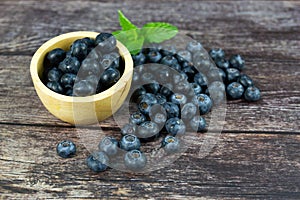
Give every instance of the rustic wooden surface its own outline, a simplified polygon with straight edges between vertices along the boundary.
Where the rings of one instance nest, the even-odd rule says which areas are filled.
[[[81,199],[92,198],[133,199],[142,198],[191,199],[195,198],[212,199],[300,199],[300,193],[300,30],[300,1],[162,1],[105,1],[24,1],[0,1],[0,159],[0,199],[39,199],[60,198]],[[88,170],[84,162],[88,152],[79,139],[75,129],[69,125],[58,120],[46,111],[37,97],[30,79],[29,68],[30,59],[37,48],[45,41],[59,34],[78,30],[101,31],[113,31],[119,28],[117,22],[117,9],[122,9],[127,16],[139,25],[151,21],[166,21],[178,26],[181,31],[202,42],[207,49],[214,47],[223,47],[228,54],[239,53],[245,57],[247,64],[245,72],[253,78],[262,91],[262,101],[250,104],[240,101],[228,102],[227,109],[226,123],[219,142],[208,156],[201,158],[196,155],[197,146],[192,147],[172,165],[146,175],[136,175],[120,172],[112,169],[100,174],[95,174]],[[55,152],[56,143],[68,137],[78,143],[78,153],[76,157],[68,160],[59,158]],[[117,128],[111,118],[100,124],[107,134],[117,134]]]

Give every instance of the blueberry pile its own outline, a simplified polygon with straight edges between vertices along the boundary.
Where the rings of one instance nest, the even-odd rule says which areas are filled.
[[[43,82],[47,87],[57,93],[69,96],[87,96],[102,92],[114,85],[120,78],[124,70],[124,62],[119,54],[118,50],[116,47],[116,39],[111,33],[101,33],[94,39],[88,37],[76,40],[72,44],[69,51],[66,51],[60,48],[57,48],[47,53],[44,62]]]

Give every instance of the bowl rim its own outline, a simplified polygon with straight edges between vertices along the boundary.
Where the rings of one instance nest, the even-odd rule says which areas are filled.
[[[124,57],[124,62],[125,64],[123,73],[119,80],[111,87],[104,91],[93,95],[82,97],[67,96],[62,94],[57,93],[49,89],[42,81],[38,74],[38,63],[40,59],[45,59],[41,57],[45,55],[50,51],[51,47],[64,40],[69,40],[74,38],[74,40],[86,37],[95,38],[100,33],[91,31],[76,31],[74,32],[70,32],[59,35],[50,39],[41,45],[32,57],[30,65],[30,73],[35,87],[37,87],[44,92],[56,99],[67,102],[93,102],[108,98],[115,93],[111,91],[117,91],[125,87],[129,78],[130,80],[131,78],[127,76],[131,76],[133,72],[133,61],[131,56],[128,50],[122,43],[117,40],[117,47],[119,50],[120,56]]]

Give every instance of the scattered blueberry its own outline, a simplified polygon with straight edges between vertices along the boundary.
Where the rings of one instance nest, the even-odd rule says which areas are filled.
[[[244,67],[245,62],[243,58],[239,55],[235,55],[231,57],[229,61],[230,62],[230,66],[233,68],[235,68],[239,70],[242,70]]]
[[[168,133],[174,136],[177,135],[181,135],[185,134],[186,130],[186,127],[183,121],[180,119],[176,117],[168,119],[165,125],[165,127]]]
[[[162,146],[167,154],[170,154],[175,153],[179,151],[180,151],[180,143],[178,138],[173,136],[169,136],[171,135],[167,136],[162,140]]]
[[[226,92],[227,90],[227,95],[232,99],[240,99],[242,96],[244,92],[244,88],[240,83],[236,82],[234,82],[230,83],[227,87]]]
[[[251,86],[247,88],[244,94],[245,101],[246,100],[250,102],[257,101],[261,98],[261,94],[259,89],[258,88],[254,86]]]
[[[205,130],[206,126],[206,119],[205,121],[204,117],[197,115],[196,115],[193,117],[192,118],[189,123],[190,126],[193,131],[200,132],[204,130]]]
[[[109,159],[107,155],[103,152],[102,151],[98,152],[95,152],[86,159],[87,165],[92,171],[97,172],[102,172],[106,170],[107,168],[107,164],[109,163]]]
[[[115,155],[118,151],[118,142],[115,138],[107,136],[103,138],[100,142],[98,146],[99,150],[105,152],[107,155],[112,156],[110,155]]]
[[[57,153],[60,157],[67,158],[73,157],[76,153],[76,146],[73,142],[68,140],[65,140],[61,142],[57,145],[56,149]]]
[[[120,148],[125,150],[128,151],[136,149],[139,149],[141,145],[140,142],[139,138],[138,138],[134,135],[124,135],[121,140],[120,143]]]
[[[130,170],[135,171],[139,171],[143,169],[146,165],[147,161],[146,157],[141,151],[137,150],[132,150],[128,152],[127,152],[124,157],[124,163],[126,167]]]

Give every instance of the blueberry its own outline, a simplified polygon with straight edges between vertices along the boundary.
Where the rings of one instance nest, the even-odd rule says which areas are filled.
[[[121,133],[123,136],[126,135],[134,135],[136,132],[137,128],[135,124],[128,123],[124,125],[121,129]]]
[[[66,73],[61,77],[60,81],[61,85],[65,88],[72,88],[74,84],[76,77],[76,75],[71,73]]]
[[[190,82],[192,82],[196,73],[196,69],[192,66],[188,66],[183,68],[182,67],[182,72],[183,72],[187,75],[189,83]]]
[[[124,157],[124,163],[126,167],[130,170],[135,171],[139,171],[143,169],[146,165],[147,161],[146,157],[141,151],[137,150],[134,150],[127,152]]]
[[[108,54],[112,60],[113,62],[111,66],[112,67],[116,68],[116,69],[120,70],[120,67],[122,59],[119,53],[117,52],[112,52]],[[105,56],[106,55],[102,56],[105,57]]]
[[[57,65],[62,61],[64,60],[66,56],[66,52],[63,49],[58,48],[51,50],[46,56],[47,60],[53,65]]]
[[[160,51],[163,56],[172,56],[176,54],[176,48],[174,46],[170,45],[167,45],[163,46],[160,50]]]
[[[132,58],[134,63],[134,67],[135,66],[143,65],[146,61],[146,56],[141,52],[136,55],[133,55]]]
[[[206,120],[201,116],[197,115],[193,117],[192,118],[189,123],[190,126],[193,131],[200,132],[204,130],[205,130],[206,126]]]
[[[240,76],[240,71],[238,69],[234,68],[229,68],[227,69],[226,70],[227,78],[227,82],[229,83],[234,82],[238,80]]]
[[[194,82],[201,86],[202,87],[206,87],[208,82],[207,78],[203,73],[199,72],[194,76]]]
[[[157,100],[155,96],[154,95],[150,95],[150,93],[146,93],[139,102],[138,107],[140,111],[144,114],[148,115],[152,106],[156,104],[157,104]]]
[[[244,94],[244,98],[248,101],[252,102],[254,101],[258,101],[261,97],[260,91],[257,87],[253,86],[251,86],[247,88]]]
[[[137,103],[138,97],[143,95],[147,93],[145,88],[142,86],[138,88],[132,93],[131,100],[132,101],[136,103]]]
[[[194,103],[197,105],[198,105],[199,109],[201,115],[203,115],[207,113],[211,110],[212,106],[212,101],[208,95],[204,94],[199,94],[196,98],[196,99]]]
[[[195,116],[197,112],[197,106],[195,104],[191,103],[189,103],[185,104],[182,108],[181,113],[181,119],[184,121],[188,121],[194,117],[192,116]]]
[[[75,96],[79,96],[84,97],[82,96],[87,96],[95,94],[96,88],[92,86],[89,82],[85,80],[81,80],[81,81],[76,82],[73,87],[73,95]]]
[[[77,74],[80,67],[80,63],[78,59],[75,57],[70,56],[66,57],[63,61],[59,63],[58,70],[59,68],[62,72],[66,73],[70,73]]]
[[[224,70],[228,69],[230,66],[230,64],[228,60],[224,59],[220,59],[215,62],[217,67],[218,67]]]
[[[178,62],[176,58],[172,56],[169,55],[164,57],[160,60],[160,64],[170,66],[177,64],[178,64]]]
[[[223,69],[219,68],[218,69],[219,75],[218,75],[222,80],[223,82],[226,81],[226,74]]]
[[[161,87],[160,92],[160,94],[165,95],[163,96],[168,97],[173,94],[172,89],[173,89],[173,85],[169,83],[168,83],[166,84],[165,84]]]
[[[168,133],[174,136],[177,135],[181,135],[185,134],[186,130],[186,127],[183,121],[180,119],[176,117],[174,118],[172,118],[168,119],[165,125],[165,127]]]
[[[54,81],[58,82],[60,79],[62,75],[61,69],[60,71],[58,68],[54,67],[52,68],[48,71],[47,78],[48,81]]]
[[[166,96],[163,95],[159,93],[160,94],[156,94],[156,96],[155,96],[157,100],[157,103],[162,105],[163,104],[166,102],[167,102],[167,100]]]
[[[71,50],[70,48],[71,55],[75,57],[79,60],[81,61],[87,57],[88,51],[88,46],[84,40],[80,39],[76,40],[71,46]]]
[[[176,56],[177,60],[181,63],[186,62],[191,62],[192,60],[192,55],[190,51],[185,50],[181,50],[177,52]]]
[[[86,77],[85,77],[84,81],[85,80],[90,84],[91,84],[92,87],[96,88],[99,81],[99,77],[95,75],[91,74],[93,75],[90,75]]]
[[[210,57],[215,61],[219,60],[224,59],[225,55],[224,49],[223,51],[221,48],[217,48],[219,49],[211,49],[209,52]]]
[[[131,114],[129,118],[129,123],[135,124],[138,125],[146,121],[146,119],[145,115],[144,115],[140,112],[135,112]]]
[[[107,53],[113,51],[116,47],[117,42],[116,39],[112,34],[108,33],[101,33],[98,35],[97,36],[95,40],[96,45],[98,45],[101,49],[102,52]]]
[[[149,83],[144,85],[143,87],[145,88],[148,93],[157,94],[159,92],[160,88],[160,86],[158,82],[154,81],[152,82],[154,83]]]
[[[68,140],[65,140],[59,143],[58,144],[56,148],[57,153],[60,157],[67,158],[73,157],[76,153],[76,146],[73,142]]]
[[[136,137],[138,136],[132,135],[127,134],[129,135],[124,135],[121,140],[120,143],[120,148],[126,150],[126,151],[130,151],[135,149],[139,149],[141,145],[140,142],[139,138]]]
[[[163,107],[163,106],[156,104],[157,105],[152,106],[150,111],[149,114],[150,119],[157,124],[158,124],[161,129],[161,125],[165,125],[164,124],[167,119],[167,115],[166,111]]]
[[[81,76],[90,75],[94,74],[92,75],[100,75],[101,72],[100,63],[96,60],[92,58],[88,58],[84,59],[81,65],[80,70],[78,75]]]
[[[81,40],[85,43],[86,43],[86,44],[88,48],[88,52],[90,52],[95,46],[95,40],[91,38],[87,37],[86,37]]]
[[[195,95],[197,95],[201,93],[202,91],[202,89],[200,85],[196,83],[191,83],[190,85],[193,90]]]
[[[61,94],[65,91],[64,90],[62,87],[58,82],[54,81],[51,81],[47,83],[46,86],[53,91],[57,93]]]
[[[187,97],[183,94],[179,93],[175,93],[171,95],[170,100],[171,102],[176,104],[179,105],[184,105],[187,101]]]
[[[103,138],[100,142],[98,146],[99,150],[105,152],[107,155],[112,156],[110,155],[115,155],[118,151],[118,142],[115,138],[107,136]]]
[[[115,55],[111,53],[109,54],[107,54],[103,55],[103,56],[100,62],[103,69],[106,69],[110,67],[114,67],[114,68],[118,69],[119,65],[119,61],[118,56],[116,59],[116,55]]]
[[[226,91],[228,96],[230,97],[228,98],[235,99],[240,99],[242,96],[244,92],[244,88],[240,83],[236,82],[231,82],[233,83],[230,83],[227,87]]]
[[[173,76],[173,81],[174,85],[178,85],[176,84],[183,82],[187,82],[188,78],[189,77],[185,74],[179,73],[174,73]]]
[[[71,88],[69,89],[65,92],[66,97],[67,96],[73,96],[73,88]]]
[[[148,101],[151,102],[149,103],[154,102],[153,104],[156,104],[157,102],[156,96],[154,94],[150,93],[145,93],[147,94],[144,94],[138,97],[137,102],[138,104],[143,101]]]
[[[109,68],[105,70],[102,74],[100,78],[100,84],[102,89],[105,90],[114,85],[120,78],[120,73],[117,69],[113,68]]]
[[[193,53],[196,52],[200,51],[202,50],[202,46],[201,43],[200,43],[196,41],[192,41],[188,43],[186,47],[187,50]]]
[[[95,152],[86,159],[87,165],[92,171],[97,172],[102,172],[106,170],[107,168],[107,164],[109,163],[109,159],[107,155],[103,152],[99,151],[101,152]]]
[[[178,105],[170,102],[167,102],[162,105],[166,111],[167,113],[167,117],[168,119],[176,117],[179,117],[180,113],[180,109],[179,109]]]
[[[179,72],[179,70],[180,72],[182,68],[180,64],[178,63],[174,63],[170,66],[169,67]]]
[[[207,89],[210,96],[213,100],[214,105],[219,105],[224,102],[226,98],[225,95],[225,91],[226,89],[224,83],[221,81],[215,81],[211,83],[210,83]]]
[[[173,136],[170,136],[170,135],[163,138],[161,146],[162,146],[167,154],[170,154],[175,153],[179,151],[180,151],[180,144],[179,139]]]
[[[142,123],[138,126],[137,134],[136,134],[142,141],[146,141],[142,139],[149,139],[154,137],[158,134],[160,130],[158,125],[154,122],[150,121],[146,121]]]
[[[248,75],[244,74],[243,74],[239,77],[238,82],[240,83],[246,88],[250,86],[253,86],[253,81]]]
[[[239,55],[234,55],[230,58],[229,63],[230,61],[230,66],[233,68],[235,68],[239,70],[242,70],[244,68],[245,62],[243,58]]]
[[[147,56],[147,61],[151,63],[159,63],[159,62],[162,57],[162,55],[157,51],[151,51],[147,54],[146,58]]]

